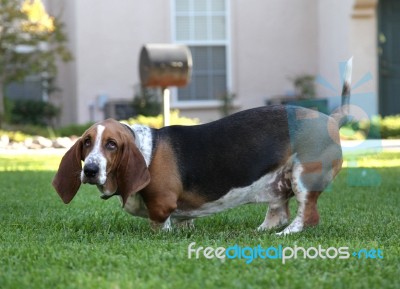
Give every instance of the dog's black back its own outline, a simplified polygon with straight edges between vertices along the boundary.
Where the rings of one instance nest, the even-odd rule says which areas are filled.
[[[170,143],[178,159],[178,166],[185,191],[191,191],[207,197],[210,201],[218,199],[233,188],[246,187],[266,174],[273,171],[285,162],[293,153],[297,153],[300,159],[303,154],[307,155],[307,159],[314,158],[318,159],[327,145],[332,145],[333,141],[329,138],[324,127],[329,116],[300,107],[276,105],[257,108],[242,111],[217,121],[195,126],[171,126],[160,129],[157,133],[159,137]],[[306,119],[300,118],[306,115],[318,115],[318,118]],[[309,139],[317,132],[318,138],[314,140]],[[311,157],[309,151],[314,151]]]

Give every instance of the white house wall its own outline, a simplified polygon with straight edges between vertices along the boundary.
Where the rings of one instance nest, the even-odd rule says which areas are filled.
[[[354,11],[355,0],[230,0],[231,48],[229,56],[231,72],[229,83],[231,92],[237,94],[236,109],[242,109],[264,105],[267,98],[293,93],[293,87],[289,79],[301,74],[319,74],[336,86],[340,84],[337,64],[354,54],[355,71],[353,79],[360,78],[364,72],[371,71],[376,80],[376,55],[370,55],[375,49],[374,41],[376,30],[369,32],[376,25],[375,18],[361,20],[352,18]],[[74,62],[60,65],[59,85],[62,90],[58,97],[58,103],[62,103],[63,111],[62,124],[75,122],[82,123],[103,118],[103,114],[97,106],[104,95],[110,100],[132,99],[134,94],[134,86],[139,83],[138,66],[139,51],[144,43],[159,42],[171,42],[171,0],[120,0],[110,1],[88,0],[47,0],[48,7],[56,16],[61,10],[70,40],[69,45],[74,55]],[[218,109],[214,106],[204,108],[185,105],[181,110],[183,114],[207,121],[220,117]],[[319,95],[324,97],[333,95],[328,89],[318,87]],[[367,88],[376,91],[376,81],[368,84]],[[376,109],[376,99],[372,99],[370,110]],[[94,110],[90,114],[90,106],[94,106]]]
[[[233,44],[234,82],[233,90],[239,95],[242,108],[264,105],[266,99],[293,93],[293,87],[290,79],[301,74],[316,74],[318,70],[318,35],[317,0],[273,0],[267,1],[248,0],[244,1],[237,1],[238,5],[234,7],[232,24]]]

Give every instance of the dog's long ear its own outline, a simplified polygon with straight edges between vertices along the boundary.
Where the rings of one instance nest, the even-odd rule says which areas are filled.
[[[136,146],[132,141],[126,141],[120,159],[120,163],[117,170],[117,178],[118,192],[122,198],[123,204],[123,208],[129,196],[139,191],[148,185],[150,181],[150,174],[149,172],[142,154],[140,152]]]
[[[77,192],[81,184],[80,175],[82,168],[81,159],[82,161],[82,143],[80,138],[66,153],[63,157],[59,166],[59,168],[53,180],[52,184],[55,189],[65,204],[67,204],[73,199]]]

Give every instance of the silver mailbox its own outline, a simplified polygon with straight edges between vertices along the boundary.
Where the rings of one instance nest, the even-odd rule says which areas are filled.
[[[185,45],[169,44],[148,44],[143,46],[140,55],[139,71],[142,85],[148,87],[158,87],[165,88],[171,86],[175,86],[179,87],[187,85],[189,82],[191,77],[192,63],[192,56],[189,48]]]

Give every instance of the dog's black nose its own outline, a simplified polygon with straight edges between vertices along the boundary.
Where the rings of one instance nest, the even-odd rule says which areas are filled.
[[[98,173],[99,172],[99,168],[97,164],[91,163],[87,164],[85,164],[83,170],[86,177],[91,178],[95,177]]]

